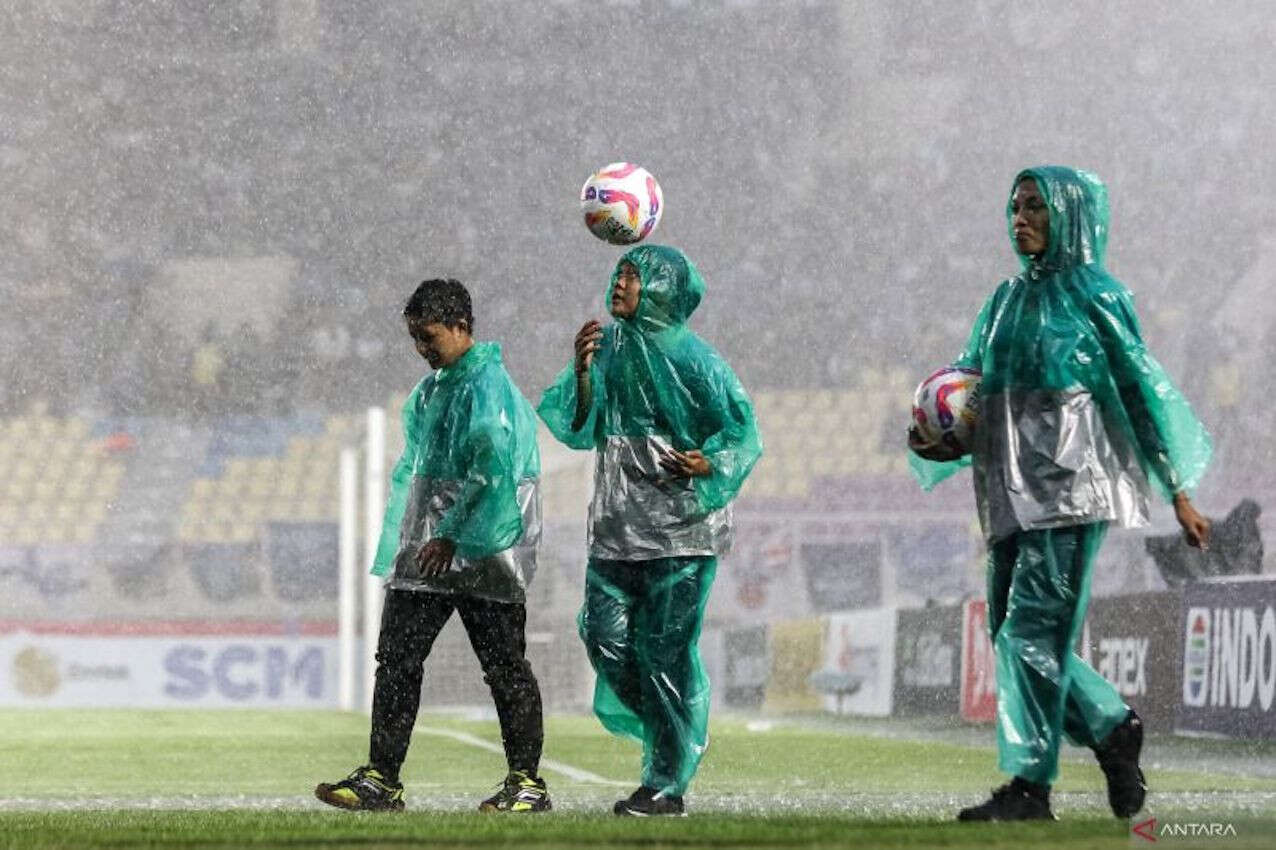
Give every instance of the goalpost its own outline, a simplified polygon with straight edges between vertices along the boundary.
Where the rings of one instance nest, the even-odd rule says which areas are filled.
[[[370,714],[375,670],[375,654],[384,592],[382,579],[369,573],[377,552],[386,500],[386,413],[384,408],[372,407],[367,410],[365,421],[362,529],[363,533],[362,572],[359,568],[358,547],[359,512],[358,507],[358,448],[344,447],[340,455],[340,489],[338,599],[338,684],[339,708],[348,711],[355,710],[357,705]],[[362,624],[362,640],[358,635],[360,619]],[[360,597],[363,604],[360,618]]]

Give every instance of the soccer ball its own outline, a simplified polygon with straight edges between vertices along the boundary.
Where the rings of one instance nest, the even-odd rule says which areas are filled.
[[[647,170],[632,163],[619,162],[610,164],[591,175],[582,188],[581,206],[586,226],[594,236],[613,244],[623,245],[637,243],[649,235],[659,223],[663,210],[663,198],[659,184]]]
[[[914,427],[923,440],[931,444],[943,444],[964,453],[969,453],[978,418],[978,404],[981,372],[974,369],[950,366],[938,370],[921,382],[915,393],[912,411]]]

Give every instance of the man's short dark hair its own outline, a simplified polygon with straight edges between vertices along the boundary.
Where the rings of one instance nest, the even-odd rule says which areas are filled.
[[[461,321],[465,322],[469,332],[473,334],[474,326],[471,298],[464,285],[454,278],[442,279],[428,279],[419,284],[406,303],[402,314],[407,318],[422,321],[428,324],[436,322],[454,329]]]

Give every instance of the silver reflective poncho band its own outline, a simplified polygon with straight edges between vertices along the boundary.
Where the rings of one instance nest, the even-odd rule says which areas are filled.
[[[981,524],[990,540],[1001,539],[1020,530],[1059,527],[1090,522],[1117,521],[1126,528],[1148,525],[1148,487],[1134,451],[1119,431],[1110,434],[1089,391],[1005,391],[983,399],[974,450],[974,480]]]
[[[517,487],[517,498],[523,525],[523,534],[514,545],[485,557],[471,558],[456,556],[447,572],[439,576],[423,577],[415,560],[420,547],[438,535],[437,528],[462,491],[462,481],[441,481],[422,476],[413,477],[412,490],[404,515],[399,551],[395,558],[393,575],[388,586],[393,589],[460,593],[502,601],[522,600],[534,576],[537,564],[537,551],[542,529],[539,483],[536,479],[524,479]]]
[[[589,552],[591,557],[615,560],[647,560],[665,557],[713,555],[728,551],[731,539],[731,519],[730,506],[706,513],[700,509],[691,480],[671,478],[660,466],[659,460],[671,447],[667,437],[607,437],[596,458],[594,495],[589,510]]]

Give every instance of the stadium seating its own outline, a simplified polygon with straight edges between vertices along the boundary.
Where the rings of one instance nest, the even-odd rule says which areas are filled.
[[[86,543],[93,541],[112,501],[116,497],[124,470],[124,462],[114,457],[104,441],[91,438],[89,423],[76,417],[62,418],[40,413],[0,420],[0,529],[0,539],[11,545]]]
[[[360,413],[307,419],[272,420],[259,417],[233,417],[217,432],[174,519],[175,539],[184,544],[247,544],[261,540],[266,522],[334,522],[338,520],[337,461],[341,447],[359,443],[364,424]],[[904,454],[894,442],[906,419],[910,386],[904,372],[867,369],[860,389],[758,391],[754,400],[766,451],[741,495],[747,498],[804,500],[817,480],[900,474],[907,468]],[[0,535],[10,544],[93,542],[125,475],[125,461],[85,420],[34,414],[0,421]],[[592,467],[587,456],[558,446],[541,428],[546,520],[571,520],[583,510]],[[397,416],[405,397],[399,393],[387,400],[387,472],[403,447]]]
[[[338,493],[337,480],[340,449],[358,439],[359,417],[332,416],[323,421],[320,434],[289,433],[289,423],[280,420],[249,448],[266,449],[265,453],[228,454],[225,440],[215,445],[203,469],[210,473],[194,479],[181,513],[177,536],[182,543],[247,543],[260,539],[264,523],[284,521],[307,522],[338,521]]]
[[[801,499],[810,495],[813,482],[821,478],[841,478],[905,474],[907,465],[902,436],[907,420],[912,388],[908,374],[901,369],[886,371],[866,369],[861,388],[848,390],[762,391],[753,397],[765,448],[764,454],[745,487],[741,496],[765,499]]]

